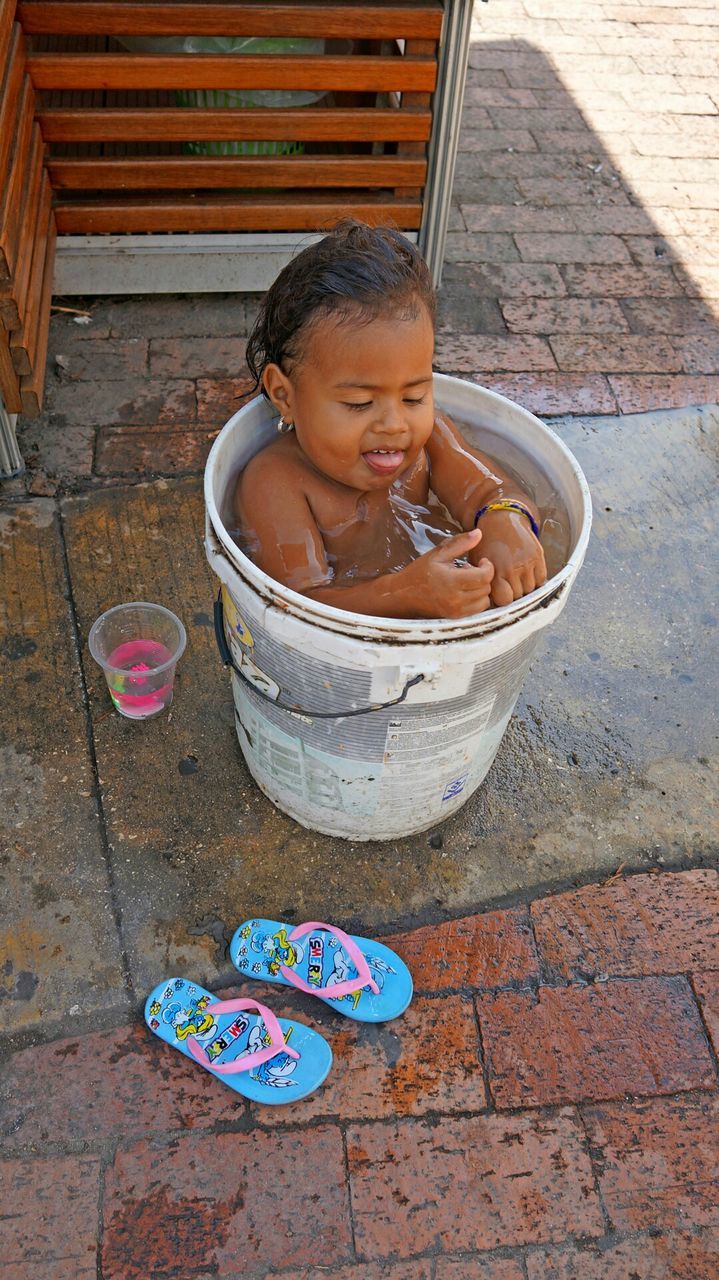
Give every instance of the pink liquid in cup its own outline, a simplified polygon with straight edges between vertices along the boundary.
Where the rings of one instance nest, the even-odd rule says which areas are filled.
[[[156,668],[171,660],[173,655],[169,649],[158,641],[139,639],[122,643],[108,657],[108,666],[117,670],[107,672],[110,694],[117,709],[125,716],[138,719],[150,717],[169,706],[172,700],[173,678],[174,670],[171,666],[158,673]]]

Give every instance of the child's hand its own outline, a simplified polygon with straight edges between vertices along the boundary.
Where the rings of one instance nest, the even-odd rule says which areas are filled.
[[[446,539],[441,545],[423,554],[394,576],[397,586],[402,585],[402,593],[412,605],[412,616],[431,618],[460,618],[484,611],[489,607],[494,568],[488,559],[480,557],[478,545],[483,535],[480,530],[473,530]],[[475,560],[473,564],[457,564],[458,560],[468,557],[471,552]]]
[[[482,555],[490,560],[495,570],[491,590],[492,603],[497,606],[508,604],[544,584],[547,574],[543,550],[528,524],[526,517],[519,513],[504,511],[490,511],[482,518],[481,525],[483,534]],[[474,561],[476,550],[469,558]]]

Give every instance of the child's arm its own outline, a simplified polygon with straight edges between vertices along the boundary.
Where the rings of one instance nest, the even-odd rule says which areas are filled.
[[[234,505],[235,517],[249,539],[253,562],[270,576],[310,598],[335,607],[372,616],[408,618],[465,617],[488,608],[494,567],[485,558],[475,565],[458,566],[455,562],[475,551],[483,536],[478,529],[449,538],[399,571],[347,586],[334,586],[323,542],[297,471],[275,456],[267,460],[260,454],[247,466],[238,483]]]
[[[253,562],[268,575],[294,590],[304,593],[309,588],[331,583],[332,575],[322,538],[295,468],[273,450],[264,450],[253,458],[239,477],[233,503],[235,519],[246,537]]]
[[[475,565],[456,563],[477,549],[482,537],[481,530],[472,530],[446,539],[440,546],[423,554],[399,571],[385,574],[368,581],[340,587],[326,586],[305,590],[304,594],[320,602],[344,609],[373,616],[404,618],[460,618],[481,612],[489,607],[494,568],[485,557]]]
[[[467,530],[475,526],[476,513],[496,501],[506,499],[518,501],[529,510],[536,522],[538,511],[527,495],[484,455],[469,444],[448,417],[442,415],[437,417],[433,431],[426,447],[431,467],[431,488],[458,522]],[[495,572],[491,594],[494,605],[508,604],[546,582],[546,567],[541,546],[534,534],[528,516],[520,512],[489,510],[481,517],[477,526],[483,532],[482,553],[494,564]]]

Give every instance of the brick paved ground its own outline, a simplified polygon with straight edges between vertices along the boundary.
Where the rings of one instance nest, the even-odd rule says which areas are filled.
[[[707,869],[630,877],[390,938],[415,973],[416,996],[405,1017],[382,1027],[361,1027],[294,993],[268,993],[273,1009],[319,1026],[332,1043],[335,1061],[329,1080],[316,1094],[295,1106],[264,1110],[246,1102],[135,1024],[16,1051],[0,1074],[3,1126],[0,1132],[0,1248],[6,1280],[215,1280],[291,1277],[303,1280],[557,1280],[715,1280],[719,1269],[719,873]]]
[[[497,0],[476,5],[440,313],[436,367],[493,386],[541,415],[630,413],[719,401],[719,91],[715,69],[719,43],[719,12],[713,0],[697,0],[684,10],[668,3],[600,4],[590,0]],[[238,405],[248,386],[243,374],[244,335],[254,312],[254,297],[217,296],[90,302],[92,322],[83,327],[57,312],[51,336],[46,417],[20,431],[33,492],[52,493],[58,484],[105,483],[113,476],[200,470],[215,432]]]

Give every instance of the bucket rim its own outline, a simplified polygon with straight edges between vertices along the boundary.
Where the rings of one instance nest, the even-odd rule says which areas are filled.
[[[436,640],[470,637],[507,626],[546,604],[576,575],[584,559],[591,529],[592,507],[589,487],[578,461],[556,432],[530,411],[500,393],[468,380],[435,372],[432,377],[439,410],[444,387],[474,388],[485,401],[508,406],[552,442],[572,472],[580,494],[582,510],[581,528],[574,549],[561,569],[539,588],[517,601],[460,619],[404,619],[361,614],[315,601],[287,587],[258,568],[230,536],[219,513],[213,489],[215,467],[228,435],[233,431],[238,421],[260,402],[267,403],[261,393],[246,402],[225,424],[215,439],[207,459],[204,475],[204,498],[208,521],[227,558],[246,583],[267,602],[322,627],[356,636],[359,628],[367,638],[426,642],[428,627]]]

